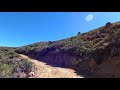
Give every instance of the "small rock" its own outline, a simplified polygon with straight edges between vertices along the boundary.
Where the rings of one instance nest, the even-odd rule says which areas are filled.
[[[106,46],[110,44],[109,43],[103,43],[105,47]]]
[[[34,72],[31,72],[27,75],[30,77],[34,76]]]

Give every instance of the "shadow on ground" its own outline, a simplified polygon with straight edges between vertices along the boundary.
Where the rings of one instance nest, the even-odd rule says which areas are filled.
[[[68,68],[75,70],[75,72],[76,74],[81,76],[85,78],[95,78],[95,76],[91,73],[89,69],[84,69],[86,70],[82,69],[81,69],[77,67],[72,67],[68,66],[70,67],[60,64],[58,66],[57,62],[55,63],[50,62],[46,61],[44,61],[41,59],[36,58],[28,55],[25,55],[32,59],[34,59],[44,63],[46,63],[46,65],[51,65],[49,66],[55,67]]]

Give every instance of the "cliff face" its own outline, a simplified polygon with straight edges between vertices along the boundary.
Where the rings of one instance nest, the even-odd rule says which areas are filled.
[[[120,61],[120,23],[118,22],[116,23],[108,23],[104,26],[91,31],[87,33],[79,34],[76,36],[62,40],[56,41],[51,41],[42,43],[38,43],[22,47],[16,50],[17,53],[21,53],[29,56],[38,60],[40,60],[54,66],[65,67],[75,68],[80,72],[84,73],[88,72],[88,74],[94,74],[96,78],[97,77],[120,77],[119,65]]]
[[[108,59],[108,60],[103,62],[99,65],[96,64],[94,60],[90,62],[91,71],[92,75],[93,73],[95,77],[107,78],[111,77],[109,78],[120,78],[120,56],[116,56],[116,57]]]
[[[57,48],[53,47],[48,47],[50,48],[45,48],[41,50],[37,50],[33,52],[35,53],[29,53],[25,54],[27,55],[38,60],[42,61],[54,66],[65,67],[71,67],[75,66],[74,63],[75,65],[76,56],[72,55],[71,53],[66,50],[61,50]]]

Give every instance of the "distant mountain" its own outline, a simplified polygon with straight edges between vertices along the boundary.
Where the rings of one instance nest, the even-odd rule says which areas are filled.
[[[78,34],[77,35],[66,39],[55,41],[44,42],[40,42],[25,46],[17,48],[11,48],[9,49],[9,51],[11,51],[10,49],[14,52],[14,55],[21,54],[23,54],[30,57],[47,63],[52,66],[57,67],[71,68],[75,69],[78,74],[81,74],[93,77],[120,77],[120,34],[120,22],[112,23],[109,22],[105,24],[107,25],[98,28],[89,32],[83,33],[78,32]],[[5,48],[2,50],[4,51],[7,49]],[[6,52],[2,52],[5,54],[6,54]]]

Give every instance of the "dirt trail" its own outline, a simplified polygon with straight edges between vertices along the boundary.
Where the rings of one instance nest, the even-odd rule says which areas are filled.
[[[57,67],[53,67],[49,65],[46,64],[46,63],[38,61],[34,59],[32,59],[27,56],[20,54],[19,54],[21,57],[26,59],[32,62],[33,62],[34,66],[34,67],[30,73],[29,72],[30,77],[28,78],[85,78],[81,76],[76,74],[74,70],[73,69],[65,68]]]

